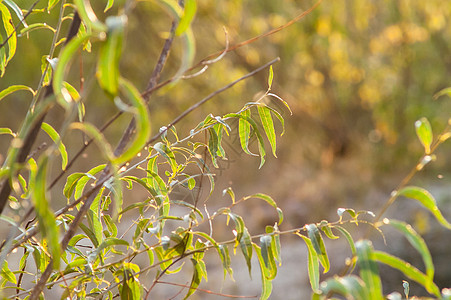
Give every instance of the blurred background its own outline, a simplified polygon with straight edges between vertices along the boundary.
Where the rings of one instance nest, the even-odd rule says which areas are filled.
[[[241,150],[238,137],[233,133],[223,143],[229,159],[221,162],[216,174],[218,192],[212,195],[207,202],[212,211],[229,200],[222,197],[222,189],[232,187],[239,198],[259,191],[272,196],[285,213],[282,231],[325,219],[337,221],[336,209],[340,207],[378,211],[401,180],[416,163],[423,149],[415,135],[414,122],[423,116],[428,118],[436,134],[446,126],[451,110],[451,101],[445,97],[433,101],[433,94],[451,85],[451,6],[448,1],[436,0],[423,1],[415,0],[345,0],[340,1],[323,1],[311,14],[281,31],[231,52],[201,75],[160,90],[152,95],[150,106],[154,133],[194,103],[216,90],[276,57],[282,58],[274,67],[273,91],[289,103],[293,115],[277,102],[273,102],[285,118],[287,131],[278,140],[277,158],[267,155],[267,163],[259,170],[259,159],[245,155]],[[314,5],[314,1],[263,0],[199,1],[194,27],[196,42],[196,61],[225,48],[225,27],[231,46],[282,25]],[[121,64],[122,73],[142,90],[146,87],[171,23],[165,11],[154,1],[140,1],[135,4],[130,16]],[[442,288],[451,286],[451,271],[441,266],[450,260],[451,237],[420,205],[401,199],[386,214],[408,222],[424,236],[430,247],[437,270],[437,283]],[[52,31],[42,28],[19,38],[17,54],[8,66],[4,77],[0,79],[0,91],[13,84],[24,84],[35,88],[40,80],[42,59],[50,50]],[[176,128],[182,138],[211,112],[214,116],[237,111],[267,88],[267,70],[222,93],[193,113]],[[282,267],[274,284],[274,295],[285,295],[283,299],[299,299],[310,295],[307,273],[305,246],[297,239],[286,238]],[[80,53],[79,60],[74,62],[68,81],[85,94],[86,120],[100,127],[118,110],[93,81],[94,66],[86,54]],[[451,220],[450,197],[450,145],[445,143],[437,152],[437,160],[426,168],[412,183],[430,189],[447,218]],[[32,97],[21,91],[0,102],[0,127],[9,127],[17,132]],[[235,283],[228,279],[223,284],[220,264],[206,287],[217,291],[222,284],[232,292],[247,295],[259,294],[259,273],[250,280],[243,265],[239,263]],[[270,207],[256,200],[236,208],[243,216],[251,234],[263,233],[265,225],[274,225],[277,216]],[[421,259],[403,238],[387,232],[388,246],[384,245],[380,236],[374,235],[376,248],[392,252],[422,268]],[[345,243],[333,242],[329,247],[335,271],[339,271],[350,254]],[[181,42],[177,39],[161,80],[169,79],[180,65]],[[85,171],[99,163],[98,151],[92,146],[72,171]],[[402,275],[383,268],[386,291],[402,291]],[[129,120],[125,115],[114,123],[105,134],[115,146]],[[49,13],[45,12],[32,14],[27,21],[31,23],[44,21],[54,27],[58,14],[58,8]],[[73,132],[64,140],[72,156],[79,148],[82,140],[80,132]],[[57,107],[46,120],[57,128],[65,116]],[[0,135],[0,161],[4,159],[10,138]],[[92,1],[93,8],[100,14],[107,1]],[[55,194],[52,204],[59,208],[66,202]],[[35,1],[21,0],[17,4],[25,9]],[[214,299],[213,295],[197,293],[198,299]],[[70,22],[65,20],[62,32],[66,32]],[[41,1],[37,7],[44,8],[47,1]],[[86,79],[82,88],[80,81],[81,74]],[[116,15],[118,4],[109,12]],[[419,288],[415,293],[425,295],[425,291]]]

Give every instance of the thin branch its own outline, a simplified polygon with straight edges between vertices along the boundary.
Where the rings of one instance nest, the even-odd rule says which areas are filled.
[[[253,76],[257,73],[263,70],[276,62],[280,61],[280,57],[278,57],[258,68],[247,74],[234,81],[223,87],[213,92],[206,97],[201,100],[193,105],[182,113],[171,122],[166,128],[162,130],[156,135],[149,140],[148,143],[149,145],[155,141],[168,131],[168,130],[179,122],[183,119],[190,113],[198,108],[217,95],[228,89],[232,87],[238,83],[248,78]]]

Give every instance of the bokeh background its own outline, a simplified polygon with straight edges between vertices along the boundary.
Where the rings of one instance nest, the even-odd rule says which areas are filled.
[[[336,209],[342,207],[378,211],[399,182],[416,163],[423,150],[415,135],[414,122],[421,117],[428,117],[436,134],[446,126],[451,110],[451,101],[445,97],[433,101],[433,95],[451,84],[451,6],[449,1],[437,0],[422,1],[416,0],[344,0],[340,1],[323,1],[311,14],[281,31],[231,52],[201,75],[160,90],[151,96],[150,106],[154,132],[203,97],[276,57],[282,58],[275,66],[273,91],[289,103],[294,115],[275,102],[286,120],[286,132],[278,141],[277,158],[268,156],[266,165],[259,170],[259,159],[247,156],[241,150],[237,136],[233,134],[223,142],[229,159],[220,163],[217,179],[218,192],[208,199],[208,206],[219,207],[226,201],[220,193],[223,188],[232,187],[238,197],[260,192],[270,194],[285,212],[286,218],[280,229],[290,229],[326,219],[337,220]],[[287,22],[313,5],[315,1],[261,0],[208,1],[198,0],[198,13],[193,26],[196,40],[196,61],[225,48],[225,27],[231,45],[262,34]],[[121,66],[122,73],[144,91],[172,21],[155,1],[135,2],[130,18]],[[49,51],[52,32],[42,28],[18,39],[18,53],[8,66],[6,75],[0,79],[0,91],[12,84],[25,84],[35,88],[40,80],[42,59]],[[450,260],[451,235],[438,226],[428,213],[409,201],[400,200],[387,214],[411,223],[429,242],[438,271],[437,280],[440,287],[451,287],[451,271],[439,267]],[[216,115],[237,111],[267,88],[267,72],[262,72],[218,96],[194,112],[178,126],[179,135],[183,136],[209,113]],[[94,66],[86,54],[80,53],[79,60],[74,62],[69,78],[71,83],[80,90],[80,75],[84,77],[86,120],[100,126],[118,110],[93,81]],[[286,261],[279,272],[286,275],[275,282],[275,290],[289,292],[284,299],[298,299],[309,295],[305,247],[296,239],[287,238]],[[437,160],[414,179],[413,183],[429,189],[436,197],[446,216],[451,219],[449,179],[450,171],[449,144],[445,144],[437,151]],[[17,131],[32,97],[23,92],[12,95],[0,102],[0,127],[9,127]],[[262,233],[265,225],[273,225],[276,216],[270,207],[258,202],[250,202],[237,209],[243,215],[252,234]],[[384,245],[381,238],[374,235],[376,246],[390,250],[421,267],[421,261],[400,236],[395,236]],[[180,65],[181,42],[177,39],[161,80],[169,79]],[[85,171],[98,163],[98,151],[92,147],[73,169]],[[116,121],[105,134],[114,146],[129,120],[125,116]],[[402,291],[402,276],[382,268],[387,289]],[[27,22],[45,22],[55,27],[58,12],[55,8],[50,14],[46,12],[32,14]],[[329,246],[338,271],[343,265],[347,253],[346,244]],[[78,131],[64,138],[71,155],[78,150],[83,137]],[[253,284],[244,285],[241,279],[234,284],[242,285],[237,291],[246,294],[258,293],[259,274],[254,274]],[[65,119],[62,110],[55,108],[46,121],[57,127]],[[9,142],[8,137],[0,135],[0,161],[4,159]],[[107,1],[92,1],[93,8],[100,13]],[[54,195],[53,205],[59,207],[65,203],[59,195]],[[35,1],[19,0],[19,7],[29,7]],[[215,280],[205,287],[217,290]],[[44,8],[47,1],[41,1],[37,7]],[[70,21],[65,21],[63,32],[67,30]],[[215,296],[199,293],[198,298]],[[109,14],[118,13],[115,5]],[[256,284],[257,290],[245,290]],[[292,265],[297,256],[300,262]]]

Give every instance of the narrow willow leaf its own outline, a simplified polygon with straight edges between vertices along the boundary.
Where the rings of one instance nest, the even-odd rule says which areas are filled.
[[[218,136],[216,132],[213,128],[209,128],[208,130],[209,132],[208,151],[209,151],[212,161],[213,164],[215,168],[219,168],[217,161],[219,145],[219,141]]]
[[[108,11],[113,5],[114,4],[114,0],[108,0],[107,4],[104,10],[104,12]]]
[[[151,131],[151,127],[150,118],[148,110],[146,103],[135,86],[133,85],[127,80],[121,77],[119,81],[121,91],[124,93],[131,102],[136,112],[135,116],[136,120],[136,134],[135,138],[127,149],[123,154],[111,161],[115,164],[121,164],[126,162],[130,160],[138,154],[145,146],[150,136]]]
[[[58,0],[49,0],[48,3],[47,10],[49,11],[60,1]]]
[[[356,251],[355,244],[351,235],[347,230],[340,226],[335,226],[334,228],[338,230],[346,239],[350,247],[352,255],[352,257],[355,257],[356,255]],[[355,260],[352,260],[351,272],[354,269],[355,265]]]
[[[2,99],[10,94],[19,90],[26,90],[31,92],[33,96],[35,95],[35,91],[31,88],[27,86],[23,85],[12,85],[5,89],[0,92],[0,100],[2,100]]]
[[[433,97],[435,98],[433,99],[436,99],[444,95],[447,95],[451,97],[451,87],[447,87],[449,88],[445,88],[436,93]]]
[[[177,172],[177,164],[175,156],[173,152],[168,146],[168,145],[162,142],[157,142],[153,147],[153,149],[159,153],[159,154],[165,158],[171,167],[172,172]]]
[[[103,218],[104,221],[106,226],[107,226],[109,232],[109,236],[107,237],[116,237],[118,232],[116,224],[113,221],[110,215],[105,214],[102,218]]]
[[[269,196],[265,194],[259,193],[245,197],[244,200],[246,200],[252,198],[256,198],[261,199],[268,203],[270,205],[275,208],[278,214],[279,219],[278,224],[279,225],[283,222],[283,218],[284,219],[282,210],[278,207],[275,201]]]
[[[8,48],[8,54],[0,52],[1,57],[0,58],[1,63],[0,64],[0,77],[3,77],[5,71],[5,67],[12,58],[16,52],[17,40],[16,33],[13,24],[12,18],[10,13],[7,7],[0,1],[0,12],[4,30],[5,30],[6,37],[10,37],[7,42]]]
[[[19,8],[15,2],[16,1],[8,0],[3,0],[3,2],[11,8],[14,12],[18,18],[25,28],[29,25],[25,21],[23,13],[20,7]]]
[[[262,287],[262,291],[259,299],[264,300],[269,299],[270,296],[272,291],[272,282],[267,278],[269,277],[268,270],[266,269],[264,260],[262,256],[261,250],[257,245],[253,244],[252,245],[253,247],[257,256],[257,259],[259,263],[261,274]]]
[[[120,290],[121,299],[141,299],[141,286],[139,280],[133,275],[133,271],[129,269],[125,269],[123,273],[122,287]]]
[[[252,249],[252,242],[251,237],[247,229],[248,228],[244,228],[242,236],[239,242],[241,250],[245,258],[249,273],[249,275],[252,279],[251,272],[251,260],[253,252]]]
[[[245,153],[250,155],[257,156],[259,155],[250,152],[248,148],[250,136],[251,134],[251,124],[244,118],[240,118],[239,121],[239,131],[240,143],[242,148]],[[251,114],[250,110],[244,110],[244,111],[240,113],[247,118],[251,118]]]
[[[380,277],[378,267],[376,263],[373,259],[374,250],[370,241],[366,240],[361,240],[356,243],[356,249],[360,271],[360,276],[365,283],[369,293],[369,300],[379,300],[383,298],[382,293],[382,286]]]
[[[384,219],[384,224],[388,224],[394,227],[403,233],[409,242],[421,255],[426,268],[426,273],[429,278],[433,281],[434,275],[434,265],[432,259],[431,254],[423,238],[415,231],[411,225],[401,221]]]
[[[308,271],[309,279],[312,289],[315,293],[319,291],[319,261],[318,256],[315,249],[314,248],[311,241],[308,237],[306,237],[299,233],[295,233],[303,239],[307,246],[308,250]]]
[[[271,90],[272,85],[273,81],[274,74],[273,73],[273,69],[272,64],[269,69],[268,84],[268,90]]]
[[[83,191],[87,183],[90,179],[96,180],[96,179],[95,175],[102,171],[106,166],[107,165],[103,164],[93,168],[86,173],[83,174],[86,176],[81,177],[77,182],[75,186],[75,192],[74,197],[75,199],[79,199],[83,195]]]
[[[39,165],[36,171],[35,176],[33,175],[30,181],[33,181],[33,187],[31,196],[39,222],[39,226],[43,236],[47,239],[50,251],[52,253],[54,269],[58,269],[60,264],[60,259],[61,247],[59,241],[59,231],[56,222],[55,216],[50,207],[46,191],[47,182],[46,178],[48,163],[48,157],[44,156]]]
[[[88,32],[94,31],[99,32],[106,32],[108,28],[107,27],[107,26],[98,20],[94,11],[91,6],[89,1],[81,0],[75,0],[73,1],[77,8],[77,12],[79,13],[80,17],[83,22],[88,28]]]
[[[0,272],[1,277],[7,281],[12,283],[15,284],[17,283],[17,280],[14,274],[10,269],[8,265],[8,261],[5,260],[2,264],[2,268]]]
[[[432,195],[426,190],[422,188],[413,186],[409,186],[402,189],[397,192],[397,196],[402,196],[413,199],[417,200],[434,215],[438,222],[448,229],[451,229],[451,224],[443,216],[441,212],[437,206],[436,201]]]
[[[323,239],[319,230],[315,224],[308,224],[310,225],[306,225],[307,232],[313,246],[318,256],[318,258],[320,262],[324,269],[323,273],[327,273],[328,272],[330,268],[330,264],[329,260],[324,243]]]
[[[433,135],[431,126],[427,118],[423,117],[415,122],[415,125],[416,133],[420,141],[424,147],[425,148],[425,152],[426,154],[430,154],[431,149],[430,147],[432,143],[433,139]]]
[[[16,137],[16,134],[9,128],[0,128],[0,135],[5,134],[12,135],[10,136]]]
[[[19,31],[19,37],[29,33],[35,30],[42,29],[46,29],[51,31],[56,34],[56,30],[52,27],[45,23],[34,23]]]
[[[72,39],[63,49],[59,56],[58,61],[53,77],[53,87],[54,93],[58,102],[61,106],[67,110],[71,108],[72,98],[69,92],[64,84],[64,77],[68,68],[70,64],[71,59],[76,55],[78,50],[83,44],[83,43],[89,39],[90,35],[86,34],[87,35],[80,35]]]
[[[331,229],[331,225],[329,225],[327,221],[322,221],[320,225],[319,225],[321,230],[324,232],[329,239],[338,239],[339,237],[334,234]]]
[[[197,7],[196,0],[186,0],[184,4],[184,10],[183,15],[182,15],[178,25],[175,32],[176,36],[180,36],[181,34],[185,33],[188,28],[190,27],[192,20],[193,20],[196,13]]]
[[[126,16],[111,16],[106,19],[106,24],[108,25],[107,40],[101,45],[97,69],[96,75],[100,86],[109,94],[113,96],[117,96],[119,89],[119,64],[123,49],[122,45],[124,34],[124,30],[127,20]]]
[[[261,254],[265,264],[264,265],[266,269],[267,273],[267,279],[272,280],[276,277],[277,273],[277,269],[271,245],[272,241],[272,237],[267,235],[260,237],[260,242]]]
[[[231,267],[231,261],[228,246],[226,245],[219,245],[219,249],[221,260],[223,265],[224,273],[224,279],[225,279],[227,272],[232,280],[233,280],[233,271]]]
[[[60,137],[58,133],[52,126],[45,122],[41,123],[41,127],[49,136],[57,146],[61,156],[62,160],[62,170],[65,170],[66,167],[68,162],[68,156],[67,151],[65,146],[62,142]]]
[[[236,233],[236,239],[237,243],[241,242],[241,239],[244,233],[245,227],[245,225],[242,217],[234,213],[230,212],[229,211],[228,216],[234,221],[235,225]]]
[[[271,111],[265,106],[259,105],[258,107],[258,111],[263,127],[271,146],[274,157],[277,157],[276,152],[276,137],[274,125],[271,114]]]
[[[409,263],[397,257],[391,255],[385,252],[379,251],[375,251],[371,254],[373,259],[390,266],[401,271],[404,275],[420,284],[425,287],[428,292],[435,295],[436,297],[440,297],[440,290],[430,278]]]
[[[184,298],[185,299],[186,299],[193,294],[194,294],[202,280],[202,275],[199,264],[200,264],[200,262],[192,258],[191,261],[194,267],[192,279],[190,284],[189,289],[187,293]]]
[[[71,197],[76,186],[76,184],[81,177],[85,176],[85,173],[74,173],[70,175],[69,175],[66,181],[66,183],[63,190],[63,193],[68,200]]]
[[[92,260],[96,258],[104,249],[108,249],[109,247],[122,245],[123,246],[129,246],[129,244],[127,241],[120,239],[112,237],[111,237],[104,239],[102,243],[92,252],[89,255],[90,259]]]
[[[369,299],[368,291],[366,288],[365,284],[361,279],[353,275],[342,277],[337,277],[329,279],[321,283],[321,290],[324,294],[333,293],[337,293],[344,296],[348,299],[360,300],[364,300]]]
[[[102,187],[95,198],[87,214],[87,218],[89,227],[94,234],[99,245],[102,242],[103,238],[103,226],[100,218],[101,210],[101,199],[105,188],[103,187]]]
[[[73,101],[78,102],[80,99],[80,95],[76,89],[70,84],[67,82],[63,82],[64,87],[66,88],[70,95],[73,100]],[[84,112],[82,114],[84,117]]]
[[[281,102],[283,103],[290,113],[291,116],[293,114],[290,107],[287,102],[283,100],[280,96],[277,95],[272,93],[269,93],[266,95],[271,96],[277,99]]]
[[[253,130],[256,135],[258,142],[258,147],[260,155],[261,160],[259,168],[260,168],[264,165],[265,161],[265,157],[266,153],[264,144],[263,139],[261,135],[257,125],[254,120],[247,116],[242,114],[238,114],[232,113],[224,116],[224,118],[228,118],[229,117],[242,119],[246,121],[251,125]]]

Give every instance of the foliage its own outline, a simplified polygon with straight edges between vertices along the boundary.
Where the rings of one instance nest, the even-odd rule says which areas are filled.
[[[36,8],[38,1],[27,7],[19,7],[15,2],[4,0],[0,5],[2,16],[2,44],[0,50],[0,69],[2,77],[8,74],[8,63],[15,56],[18,33],[23,37],[34,31],[49,30],[53,33],[50,51],[42,60],[40,83],[36,89],[20,84],[11,85],[0,92],[0,100],[22,90],[31,92],[32,101],[19,131],[1,127],[0,133],[11,140],[1,172],[0,219],[15,228],[1,245],[1,291],[6,296],[36,299],[45,294],[43,289],[61,289],[61,298],[85,298],[90,297],[135,299],[148,298],[157,284],[163,284],[161,278],[181,271],[188,260],[192,266],[192,276],[189,285],[183,285],[186,299],[197,291],[202,281],[207,281],[208,261],[203,257],[207,251],[216,251],[223,266],[224,275],[233,278],[230,251],[243,253],[245,267],[251,272],[253,258],[257,260],[261,271],[262,299],[269,299],[273,280],[281,263],[281,236],[294,234],[302,238],[308,249],[308,273],[314,299],[326,299],[337,293],[349,299],[382,299],[384,293],[377,263],[385,264],[402,272],[408,280],[417,282],[436,298],[449,299],[449,289],[440,290],[434,282],[434,268],[431,255],[423,238],[406,222],[382,218],[388,207],[400,196],[416,200],[435,217],[440,224],[449,229],[451,225],[441,213],[432,195],[423,188],[408,185],[412,177],[434,159],[434,150],[450,136],[451,124],[434,139],[431,123],[424,117],[415,123],[416,132],[425,152],[419,162],[396,189],[377,216],[369,211],[356,211],[351,208],[338,208],[338,221],[323,221],[284,231],[278,229],[285,217],[273,197],[260,193],[238,198],[230,187],[222,193],[230,198],[229,203],[211,211],[199,193],[209,182],[209,196],[215,189],[215,172],[228,157],[223,144],[229,135],[237,134],[242,152],[259,158],[260,169],[266,162],[267,150],[276,158],[278,125],[284,134],[284,112],[292,112],[287,103],[272,91],[276,58],[208,95],[185,110],[168,124],[155,131],[154,112],[149,110],[150,97],[153,92],[173,89],[187,80],[200,75],[229,52],[251,43],[261,37],[230,47],[227,40],[225,49],[214,56],[195,63],[195,34],[191,26],[199,6],[196,1],[153,1],[166,10],[172,23],[146,89],[140,93],[136,83],[126,77],[121,69],[121,58],[133,55],[133,50],[127,43],[126,35],[133,11],[149,1],[124,4],[110,0],[100,12],[87,1],[49,0],[45,8]],[[236,112],[216,116],[209,114],[186,134],[180,135],[176,128],[181,120],[220,93],[263,70],[267,70],[267,89]],[[425,272],[391,254],[374,249],[368,236],[356,242],[347,227],[364,224],[381,231],[386,226],[391,226],[402,233],[419,253],[424,262]],[[86,60],[93,69],[91,83],[103,91],[102,102],[115,107],[118,114],[101,128],[85,120],[91,111],[84,108],[91,95],[84,83],[84,73],[74,77],[74,63],[77,59]],[[236,213],[236,207],[247,201],[261,200],[274,210],[275,224],[266,227],[263,234],[253,235],[249,232],[245,217]],[[324,274],[330,271],[330,257],[323,237],[333,240],[343,238],[348,242],[353,256],[348,262],[343,276],[335,276],[320,282],[320,264]],[[178,69],[165,82],[159,79],[174,41],[179,41],[182,47]],[[87,172],[71,172],[74,163],[92,143],[96,144],[100,156]],[[130,115],[131,120],[115,149],[104,132],[122,114]],[[41,22],[27,24],[27,16],[41,16],[59,10],[58,24],[54,27]],[[218,240],[213,232],[214,223],[232,227],[233,240]],[[64,122],[57,126],[43,121],[48,113],[55,109],[64,110]],[[36,138],[41,129],[53,143],[45,149],[32,152]],[[74,152],[66,143],[74,130],[83,132],[80,151]],[[66,204],[56,211],[50,200],[63,196]],[[138,186],[146,190],[141,200],[126,190],[136,191]],[[72,22],[65,38],[60,35],[65,20]],[[155,277],[151,282],[145,282],[144,274],[155,269]],[[19,249],[23,251],[20,261],[15,263],[12,254]],[[407,299],[409,295],[409,284],[407,280],[403,284]],[[315,9],[317,4],[295,19],[300,19]],[[392,293],[387,298],[401,300],[400,294]],[[180,191],[193,198],[179,198]],[[56,184],[63,177],[66,183],[60,187]],[[29,289],[24,282],[35,280]],[[273,34],[293,23],[288,22]],[[137,263],[144,256],[146,264]],[[61,166],[54,162],[61,158]]]

